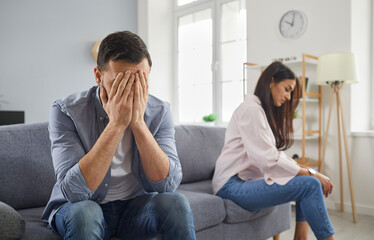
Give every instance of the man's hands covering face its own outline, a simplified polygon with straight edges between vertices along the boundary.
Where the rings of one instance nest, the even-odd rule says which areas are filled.
[[[111,123],[112,124],[117,127],[127,128],[131,120],[132,115],[133,101],[134,97],[133,84],[135,80],[135,76],[130,73],[130,71],[126,71],[125,74],[119,73],[116,77],[110,90],[109,95],[106,90],[102,85],[100,91],[100,95],[104,109],[108,115]]]
[[[140,126],[143,122],[144,124],[144,115],[148,99],[148,84],[147,77],[146,73],[141,70],[135,74],[134,100],[133,104],[132,119],[130,123],[130,127],[133,129],[135,127]]]
[[[104,87],[101,86],[100,95],[104,109],[108,115],[111,124],[117,127],[121,127],[125,129],[129,126],[132,128],[139,126],[144,122],[144,114],[148,98],[148,82],[146,73],[141,70],[134,74],[127,70],[124,74],[119,72],[114,81],[109,94],[107,92]]]

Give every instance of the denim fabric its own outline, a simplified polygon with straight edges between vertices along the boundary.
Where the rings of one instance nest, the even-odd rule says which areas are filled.
[[[103,213],[99,205],[93,201],[87,200],[75,203],[66,203],[60,207],[54,216],[54,220],[51,225],[55,227],[54,229],[58,232],[60,236],[67,240],[78,239],[85,239],[100,240],[104,239],[104,229],[105,223]]]
[[[196,239],[192,212],[190,208],[188,200],[181,194],[175,193],[166,193],[156,194],[154,193],[140,196],[129,200],[109,202],[101,205],[89,200],[76,203],[65,203],[57,212],[54,218],[55,227],[61,236],[65,239],[75,239],[79,240],[90,239],[103,239],[108,240],[112,237],[117,237],[121,239],[150,239],[159,236],[163,239],[176,239],[181,240],[186,239]]]
[[[56,179],[56,183],[52,191],[50,199],[41,218],[50,222],[56,210],[62,205],[67,202],[75,202],[87,200],[92,200],[100,204],[105,198],[110,185],[111,171],[110,167],[100,186],[96,189],[91,191],[88,187],[82,174],[78,164],[79,160],[90,151],[105,128],[109,121],[108,117],[101,104],[99,93],[99,89],[96,85],[87,91],[71,95],[66,98],[58,100],[53,104],[50,114],[49,128],[51,143],[51,150]],[[143,193],[158,192],[171,192],[176,190],[182,179],[182,171],[176,148],[174,136],[175,131],[169,104],[160,100],[150,94],[144,114],[144,121],[160,147],[169,158],[170,168],[168,176],[164,179],[160,181],[153,181],[147,177],[142,166],[139,152],[134,137],[132,140],[133,152],[132,154],[133,158],[131,164],[132,171],[142,187]]]
[[[224,199],[228,199],[234,202],[246,210],[253,211],[271,207],[292,201],[296,201],[296,221],[307,221],[315,235],[317,239],[324,239],[331,236],[335,233],[331,223],[325,206],[321,184],[317,178],[309,176],[296,176],[284,185],[279,185],[275,183],[268,185],[264,179],[257,179],[245,181],[241,180],[238,176],[233,176],[216,194]]]

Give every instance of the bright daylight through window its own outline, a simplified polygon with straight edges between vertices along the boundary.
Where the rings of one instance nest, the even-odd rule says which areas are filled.
[[[236,107],[243,101],[242,66],[243,62],[246,62],[246,15],[245,0],[197,1],[178,0],[178,5],[187,4],[181,8],[176,6],[177,30],[177,60],[178,64],[177,69],[177,108],[178,115],[176,120],[182,123],[195,123],[202,122],[203,116],[213,113],[217,116],[218,124],[229,121],[232,114]]]

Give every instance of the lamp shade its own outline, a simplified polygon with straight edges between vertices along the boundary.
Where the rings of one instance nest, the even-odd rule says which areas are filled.
[[[96,41],[93,46],[91,50],[91,53],[95,61],[97,61],[97,59],[99,48],[101,43],[101,39],[100,41]]]
[[[316,83],[319,85],[328,84],[337,81],[346,84],[357,83],[356,65],[355,60],[355,54],[348,52],[337,52],[335,53],[330,53],[319,56],[317,66],[317,72]]]

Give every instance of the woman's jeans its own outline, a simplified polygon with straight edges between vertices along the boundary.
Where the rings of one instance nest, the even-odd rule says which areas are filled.
[[[285,185],[279,185],[275,183],[268,185],[264,179],[257,179],[245,181],[241,180],[238,176],[234,176],[218,191],[217,195],[225,199],[231,200],[243,208],[250,211],[258,210],[271,207],[292,201],[296,201],[296,221],[307,221],[315,235],[317,239],[324,239],[334,235],[334,230],[327,213],[324,202],[322,188],[320,182],[317,178],[309,176],[297,176],[292,179]]]
[[[109,239],[112,237],[117,237],[121,239],[151,239],[160,235],[162,239],[195,239],[195,231],[193,221],[193,217],[188,200],[183,195],[176,193],[160,193],[143,195],[129,200],[109,202],[100,205],[93,201],[89,200],[73,203],[65,203],[57,212],[52,223],[53,228],[65,239],[89,240],[100,239]]]

